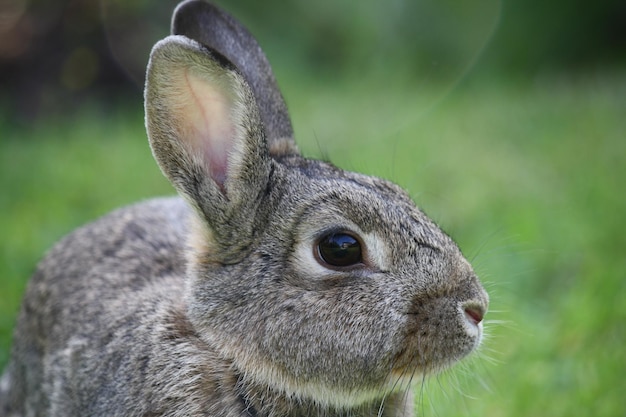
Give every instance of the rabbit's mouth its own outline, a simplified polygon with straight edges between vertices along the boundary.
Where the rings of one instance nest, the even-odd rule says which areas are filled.
[[[419,309],[409,313],[403,347],[396,355],[392,373],[396,376],[436,373],[452,365],[477,349],[481,342],[483,331],[482,321],[486,310],[485,304],[480,301],[457,302],[446,298],[439,298],[421,303]]]

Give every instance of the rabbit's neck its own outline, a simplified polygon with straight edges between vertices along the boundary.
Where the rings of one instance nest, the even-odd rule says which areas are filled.
[[[390,395],[383,401],[382,399],[355,407],[344,409],[338,409],[321,405],[319,401],[311,399],[294,398],[274,390],[270,387],[244,381],[240,374],[237,378],[237,389],[240,400],[244,405],[247,417],[327,417],[371,417],[375,416],[386,417],[407,417],[412,416],[413,400],[411,393],[397,392]]]

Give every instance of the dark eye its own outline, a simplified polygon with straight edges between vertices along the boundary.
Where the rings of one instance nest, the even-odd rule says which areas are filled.
[[[318,242],[318,249],[319,255],[323,261],[332,266],[341,267],[351,266],[362,262],[362,252],[360,243],[355,237],[349,234],[340,232],[335,232],[325,236]]]

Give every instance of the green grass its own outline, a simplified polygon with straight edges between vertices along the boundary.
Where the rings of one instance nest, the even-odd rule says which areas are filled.
[[[428,416],[519,416],[624,415],[626,386],[626,225],[626,76],[597,76],[542,79],[531,85],[500,82],[465,84],[445,95],[445,89],[425,88],[401,80],[334,83],[325,86],[301,85],[296,78],[285,81],[284,90],[293,114],[298,140],[306,155],[328,155],[337,165],[393,179],[409,190],[419,204],[457,240],[487,286],[492,299],[484,347],[478,355],[440,377],[432,378],[422,391],[421,412]],[[120,205],[172,191],[153,162],[145,138],[140,102],[135,109],[116,112],[89,109],[64,120],[44,120],[27,129],[12,128],[7,121],[0,124],[0,225],[3,237],[0,243],[0,366],[7,362],[10,334],[23,289],[38,259],[53,242],[72,229]]]

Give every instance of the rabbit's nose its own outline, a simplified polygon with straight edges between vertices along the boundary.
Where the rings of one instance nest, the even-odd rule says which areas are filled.
[[[483,308],[479,306],[475,305],[468,305],[464,307],[464,312],[466,317],[469,321],[475,325],[478,325],[483,319],[485,313]]]

